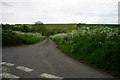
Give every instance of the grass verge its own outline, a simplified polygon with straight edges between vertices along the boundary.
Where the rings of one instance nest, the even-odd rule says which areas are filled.
[[[118,28],[99,27],[91,28],[87,27],[83,27],[76,31],[74,31],[70,33],[63,34],[59,34],[52,36],[51,37],[53,41],[57,44],[60,49],[70,56],[78,60],[82,60],[84,62],[92,65],[107,71],[111,73],[116,76],[120,76],[120,55],[119,50],[120,42],[120,37],[118,33]]]
[[[4,32],[3,30],[2,35],[2,45],[5,46],[19,45],[22,44],[33,44],[41,41],[45,39],[45,37],[44,36],[40,36],[42,35],[38,33],[30,33],[16,32],[17,31],[13,32]]]

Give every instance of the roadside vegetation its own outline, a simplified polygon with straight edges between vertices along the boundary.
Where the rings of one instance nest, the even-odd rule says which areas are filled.
[[[68,55],[76,59],[88,64],[92,64],[94,66],[98,67],[111,73],[114,75],[120,76],[120,52],[119,48],[120,44],[120,28],[117,26],[98,25],[93,25],[95,26],[89,25],[78,25],[77,28],[77,30],[74,30],[71,32],[66,33],[58,34],[51,36],[51,38],[58,46],[58,47]]]
[[[40,35],[48,36],[60,33],[64,33],[69,32],[75,29],[76,28],[76,24],[39,24],[35,23],[37,24],[20,24],[12,25],[6,24],[2,24],[2,29],[4,30],[15,31],[19,31],[27,33],[28,32],[37,32],[42,34]]]
[[[13,25],[7,24],[1,24],[2,26],[2,45],[4,46],[24,44],[33,44],[39,42],[43,40],[47,37],[54,34],[63,33],[69,32],[73,30],[76,26],[76,24],[44,24],[40,21],[36,21],[38,22],[35,22],[35,24],[17,24]]]
[[[46,29],[43,27],[43,23],[40,22],[40,24],[37,23],[33,25],[33,28],[29,27],[25,25],[19,25],[21,24],[17,25],[12,25],[6,24],[2,24],[2,46],[11,46],[15,45],[28,44],[33,44],[41,41],[45,39],[45,37],[46,36],[42,35],[42,30]]]
[[[5,32],[6,31],[2,32],[2,45],[5,46],[10,46],[24,44],[33,44],[41,41],[45,39],[45,36],[43,36],[39,33],[27,33],[15,31],[9,31]]]

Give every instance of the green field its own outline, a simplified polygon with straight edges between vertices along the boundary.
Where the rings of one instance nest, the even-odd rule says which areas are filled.
[[[45,24],[43,25],[49,29],[61,29],[67,31],[71,31],[75,29],[76,25],[77,24]]]

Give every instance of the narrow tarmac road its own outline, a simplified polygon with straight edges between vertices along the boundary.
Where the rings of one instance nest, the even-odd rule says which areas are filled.
[[[12,47],[8,48],[3,48],[2,59],[3,71],[3,77],[10,78],[62,78],[60,79],[65,78],[112,78],[114,77],[105,72],[97,70],[88,66],[73,59],[67,56],[62,52],[58,49],[56,48],[56,44],[51,40],[49,39],[47,39],[37,44],[25,46]]]

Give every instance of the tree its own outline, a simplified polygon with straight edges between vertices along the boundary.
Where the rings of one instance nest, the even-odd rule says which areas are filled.
[[[35,22],[35,24],[42,24],[44,23],[40,21],[36,21],[38,22]]]
[[[35,23],[33,29],[35,32],[38,32],[42,34],[43,35],[45,35],[47,31],[46,27],[44,26],[43,22],[39,21],[38,21],[36,22]]]

